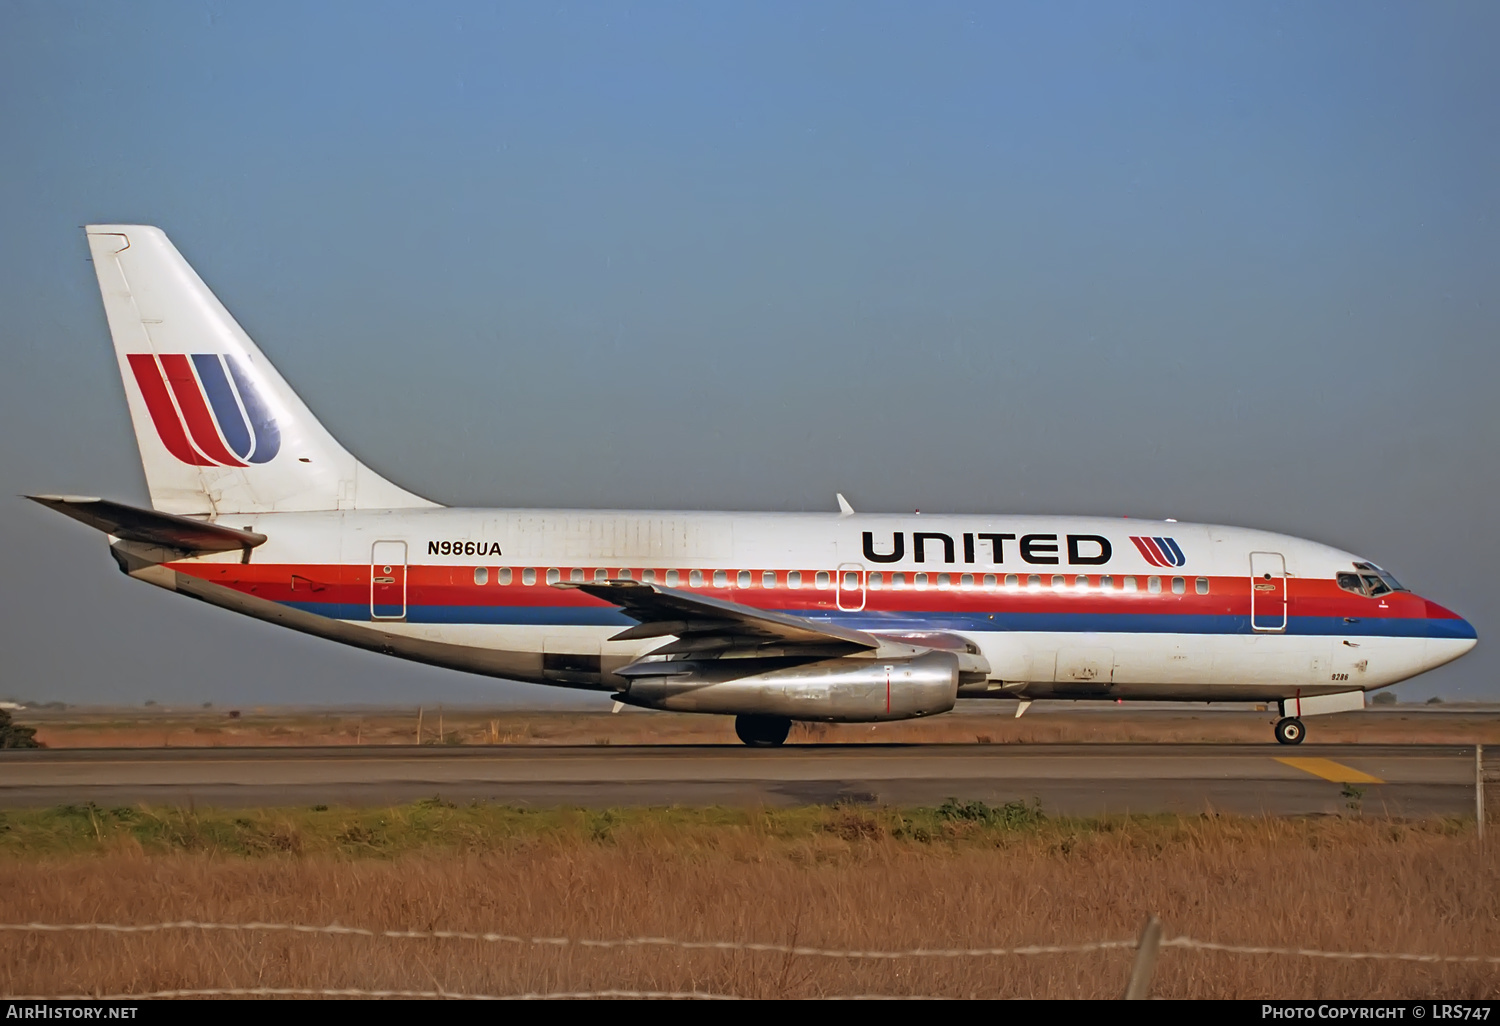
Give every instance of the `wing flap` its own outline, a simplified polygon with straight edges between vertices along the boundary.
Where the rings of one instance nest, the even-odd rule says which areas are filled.
[[[729,645],[703,644],[701,649],[772,644],[789,645],[839,646],[851,650],[875,650],[882,642],[865,632],[817,622],[802,617],[773,612],[645,582],[612,580],[591,582],[559,582],[554,587],[575,589],[620,607],[625,614],[640,623],[616,635],[612,640],[628,640],[672,636],[695,639],[695,643],[711,637],[728,639]]]

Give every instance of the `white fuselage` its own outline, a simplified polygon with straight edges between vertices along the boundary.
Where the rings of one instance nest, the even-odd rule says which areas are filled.
[[[610,670],[650,653],[662,640],[610,641],[633,622],[607,603],[550,582],[631,578],[882,635],[942,632],[973,642],[982,674],[969,674],[960,693],[991,696],[1206,700],[1267,700],[1381,688],[1456,658],[1475,644],[1473,628],[1452,613],[1404,590],[1374,595],[1339,587],[1338,574],[1357,574],[1358,556],[1320,544],[1267,532],[1205,525],[1086,517],[821,515],[441,509],[240,515],[223,521],[268,536],[246,563],[238,551],[166,563],[144,560],[139,575],[218,604],[343,641],[435,664],[540,683],[623,690]]]

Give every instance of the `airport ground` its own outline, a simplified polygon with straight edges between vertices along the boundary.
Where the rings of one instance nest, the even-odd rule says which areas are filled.
[[[258,708],[168,707],[28,709],[15,714],[50,748],[404,745],[627,745],[738,744],[730,717],[667,713],[626,708],[619,713],[515,710],[432,705],[406,708]],[[926,719],[883,724],[796,724],[789,743],[1007,744],[1092,743],[1266,743],[1277,715],[1251,706],[1037,702],[1021,719],[1014,718],[1015,702],[966,700],[953,712]],[[1309,740],[1314,743],[1440,744],[1500,744],[1500,705],[1400,705],[1308,719]]]
[[[745,750],[724,720],[642,713],[528,713],[423,709],[423,745],[415,744],[416,710],[56,710],[21,715],[53,749],[0,753],[0,887],[11,923],[272,922],[614,940],[641,936],[847,949],[969,948],[1132,940],[1148,913],[1161,917],[1167,934],[1240,945],[1448,955],[1500,956],[1500,853],[1477,842],[1473,812],[1473,742],[1500,743],[1493,711],[1401,707],[1315,720],[1311,742],[1291,750],[1269,741],[1269,714],[1247,709],[1037,708],[1017,722],[1010,707],[897,726],[808,728],[785,750]],[[493,995],[617,989],[801,997],[859,994],[1009,997],[1115,997],[1123,990],[1132,952],[866,960],[780,953],[240,932],[0,933],[0,993],[34,995],[248,987],[391,989]],[[1152,993],[1168,997],[1493,999],[1500,990],[1500,966],[1233,954],[1172,948],[1163,950]]]
[[[951,798],[991,803],[1038,802],[1048,814],[1076,816],[1217,812],[1262,816],[1331,815],[1355,807],[1364,815],[1406,819],[1473,815],[1476,780],[1475,749],[1459,745],[1303,745],[1293,749],[1266,744],[882,744],[802,744],[767,750],[732,745],[510,746],[370,746],[138,749],[67,749],[0,752],[0,809],[70,805],[247,808],[282,805],[379,806],[428,798],[529,807],[783,807],[846,804],[900,807],[939,804]]]

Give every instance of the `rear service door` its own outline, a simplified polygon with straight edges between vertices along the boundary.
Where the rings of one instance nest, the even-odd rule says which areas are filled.
[[[1285,560],[1281,553],[1271,552],[1251,552],[1250,556],[1251,582],[1251,627],[1256,632],[1285,632],[1288,620],[1288,611]]]
[[[372,546],[371,585],[371,618],[375,620],[405,620],[407,613],[407,543],[403,541],[375,541]]]

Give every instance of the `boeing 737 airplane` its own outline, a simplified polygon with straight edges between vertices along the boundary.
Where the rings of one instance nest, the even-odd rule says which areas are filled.
[[[329,434],[168,240],[155,226],[95,225],[86,230],[148,485],[151,510],[96,497],[32,496],[40,503],[106,533],[114,560],[128,576],[223,608],[353,646],[449,668],[538,684],[600,690],[629,706],[734,715],[738,734],[750,746],[779,746],[795,721],[876,722],[942,714],[961,697],[1018,699],[1018,717],[1034,699],[1172,700],[1276,703],[1276,740],[1293,745],[1304,739],[1303,716],[1363,708],[1365,694],[1456,659],[1477,644],[1469,622],[1409,590],[1376,563],[1326,545],[1257,530],[1161,521],[1066,516],[860,515],[839,495],[840,513],[817,514],[450,509],[401,489],[361,464]]]

